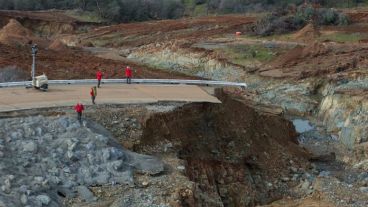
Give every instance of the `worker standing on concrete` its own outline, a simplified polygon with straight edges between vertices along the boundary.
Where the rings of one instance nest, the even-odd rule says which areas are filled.
[[[90,93],[93,105],[94,103],[95,105],[95,101],[97,94],[97,90],[96,86],[95,86],[91,88]]]
[[[102,72],[99,70],[98,70],[96,74],[96,77],[98,81],[97,87],[100,88],[101,80],[103,76]]]
[[[80,124],[82,124],[82,113],[84,110],[84,105],[82,103],[78,102],[77,105],[76,104],[74,108],[77,113],[77,117]]]
[[[131,66],[127,66],[125,70],[125,74],[127,82],[127,84],[131,84],[132,72],[131,68],[129,67]]]

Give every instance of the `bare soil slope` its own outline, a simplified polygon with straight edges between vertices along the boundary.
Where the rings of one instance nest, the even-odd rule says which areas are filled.
[[[99,46],[112,47],[129,46],[131,47],[145,45],[152,43],[158,43],[163,41],[167,41],[185,39],[189,41],[192,40],[205,39],[209,37],[226,33],[234,33],[239,30],[244,30],[243,26],[251,23],[255,21],[255,18],[243,16],[217,16],[213,17],[204,17],[192,19],[169,20],[142,22],[144,23],[136,23],[122,24],[111,26],[101,27],[94,30],[85,35],[80,36],[82,46],[92,43]]]
[[[304,47],[298,46],[277,58],[264,69],[260,69],[260,74],[264,76],[282,78],[287,78],[302,79],[310,77],[317,77],[323,75],[324,77],[328,76],[332,77],[338,74],[341,75],[353,75],[359,73],[367,73],[358,69],[366,67],[368,63],[365,57],[368,53],[368,47],[366,46],[355,44],[349,44],[321,43],[315,42]]]
[[[69,49],[58,51],[40,49],[37,58],[37,74],[46,73],[50,79],[80,79],[95,78],[96,71],[101,68],[105,73],[105,78],[124,78],[123,68],[129,65],[133,68],[133,75],[137,78],[190,78],[190,77],[176,73],[159,70],[127,61],[118,61],[102,59],[78,49]],[[0,68],[8,66],[15,66],[27,72],[31,70],[32,59],[31,52],[29,47],[17,47],[0,43]]]
[[[49,45],[48,49],[55,50],[55,51],[59,51],[66,50],[67,48],[67,47],[64,43],[59,40],[55,40]]]
[[[320,35],[320,32],[312,25],[314,24],[307,24],[306,26],[297,32],[293,35],[293,38],[297,40],[308,41],[312,41]]]
[[[18,45],[24,46],[28,44],[35,43],[36,43],[41,46],[44,47],[47,45],[47,41],[40,38],[34,35],[32,31],[22,26],[18,21],[14,19],[10,19],[9,23],[0,30],[0,43],[1,43],[9,45]]]

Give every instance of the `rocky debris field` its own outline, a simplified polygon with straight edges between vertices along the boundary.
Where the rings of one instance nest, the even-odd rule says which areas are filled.
[[[60,206],[65,198],[75,197],[77,194],[88,202],[94,202],[96,198],[87,187],[101,185],[121,184],[134,185],[133,174],[137,172],[151,174],[161,173],[164,169],[164,164],[156,158],[150,156],[140,155],[124,149],[111,137],[110,133],[100,126],[90,121],[85,121],[82,126],[73,118],[67,116],[53,117],[36,116],[36,117],[0,119],[0,157],[0,181],[1,185],[0,206]]]
[[[368,175],[366,171],[352,166],[342,160],[351,160],[351,157],[354,157],[354,151],[348,148],[337,139],[337,136],[329,134],[327,129],[321,124],[317,125],[312,122],[298,118],[293,117],[289,117],[293,122],[299,134],[298,138],[300,145],[308,150],[313,155],[310,159],[311,163],[311,168],[305,174],[306,176],[301,180],[300,184],[293,188],[294,192],[299,195],[303,199],[291,201],[285,200],[275,202],[275,206],[344,206],[359,207],[368,205],[367,183]]]

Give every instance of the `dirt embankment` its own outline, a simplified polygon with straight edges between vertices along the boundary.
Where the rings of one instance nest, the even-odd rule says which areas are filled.
[[[70,33],[74,32],[78,25],[83,23],[76,19],[66,15],[64,11],[58,11],[0,11],[0,27],[5,26],[10,19],[15,19],[27,28],[44,36],[49,36],[57,34]]]
[[[24,46],[28,44],[35,43],[43,47],[47,47],[47,40],[44,40],[34,35],[32,31],[26,28],[16,20],[14,19],[10,19],[7,25],[0,29],[0,43],[7,44],[7,45]]]
[[[351,11],[346,11],[345,13],[348,17],[351,22],[354,23],[367,23],[368,21],[368,11],[366,10],[349,10]]]
[[[109,60],[97,57],[80,49],[74,48],[69,48],[57,39],[53,41],[38,36],[31,30],[25,27],[15,19],[11,19],[7,25],[0,30],[0,68],[10,67],[17,67],[28,73],[32,63],[31,49],[30,48],[31,44],[38,44],[39,50],[37,57],[37,74],[46,73],[50,79],[79,79],[94,78],[97,70],[100,69],[105,72],[105,78],[124,78],[123,68],[129,65],[133,68],[134,77],[139,78],[193,78],[173,72],[167,72],[140,65],[129,61],[119,60]]]
[[[317,77],[322,75],[328,77],[334,78],[337,74],[346,76],[350,75],[354,75],[355,72],[359,72],[358,70],[367,66],[368,62],[365,56],[368,52],[368,47],[363,45],[351,44],[351,45],[331,43],[322,43],[314,42],[314,43],[304,47],[298,46],[284,54],[278,57],[264,68],[259,70],[261,76],[281,78],[287,78],[302,79],[310,77]]]
[[[308,41],[312,41],[320,35],[320,33],[316,27],[312,24],[307,24],[306,26],[294,34],[293,37],[296,40]]]
[[[242,101],[220,93],[221,105],[205,104],[196,104],[186,105],[172,112],[155,114],[146,121],[143,127],[143,134],[139,144],[134,147],[137,151],[149,153],[164,153],[168,150],[176,152],[177,156],[186,161],[186,174],[190,180],[197,184],[193,193],[195,204],[192,199],[182,201],[188,206],[254,206],[258,204],[264,204],[288,194],[288,189],[292,182],[287,182],[291,164],[303,169],[306,165],[305,159],[309,156],[306,152],[297,146],[296,133],[291,123],[278,116],[256,110]],[[285,182],[279,179],[284,177]]]
[[[59,40],[56,40],[54,41],[50,44],[48,48],[52,50],[59,51],[66,50],[67,48],[67,46]]]
[[[177,78],[192,79],[194,78],[174,72],[168,72],[152,68],[127,61],[117,61],[100,58],[79,49],[73,49],[69,48],[65,49],[64,45],[60,45],[56,42],[52,44],[50,49],[40,49],[37,55],[37,74],[45,73],[51,79],[82,79],[95,78],[95,74],[98,69],[103,70],[105,74],[104,78],[124,78],[124,73],[123,69],[129,64],[133,69],[133,76],[136,78]],[[30,47],[28,45],[19,47],[11,45],[0,44],[0,68],[4,68],[10,66],[14,66],[28,73],[31,69],[32,59]]]
[[[205,39],[212,36],[233,33],[240,30],[244,30],[244,26],[255,21],[255,18],[243,16],[230,15],[228,16],[203,17],[192,19],[169,20],[153,21],[137,23],[122,24],[110,26],[100,27],[85,34],[78,37],[81,41],[80,45],[92,45],[106,47],[135,47],[145,45],[152,43],[158,43],[166,41],[184,39],[188,41],[201,39]]]

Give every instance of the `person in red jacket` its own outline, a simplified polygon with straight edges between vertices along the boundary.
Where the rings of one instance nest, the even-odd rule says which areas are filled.
[[[99,70],[98,70],[96,74],[96,77],[98,81],[97,87],[100,88],[101,80],[103,76],[102,72]]]
[[[81,125],[82,121],[82,113],[84,110],[84,105],[82,103],[78,102],[77,105],[74,106],[75,111],[76,111],[78,116],[78,120],[80,123]]]
[[[131,66],[127,66],[125,70],[125,74],[127,82],[127,84],[131,84],[132,72],[131,68],[129,67]]]
[[[97,90],[96,86],[95,86],[91,88],[90,93],[93,105],[94,103],[95,105],[95,101],[97,94]]]

